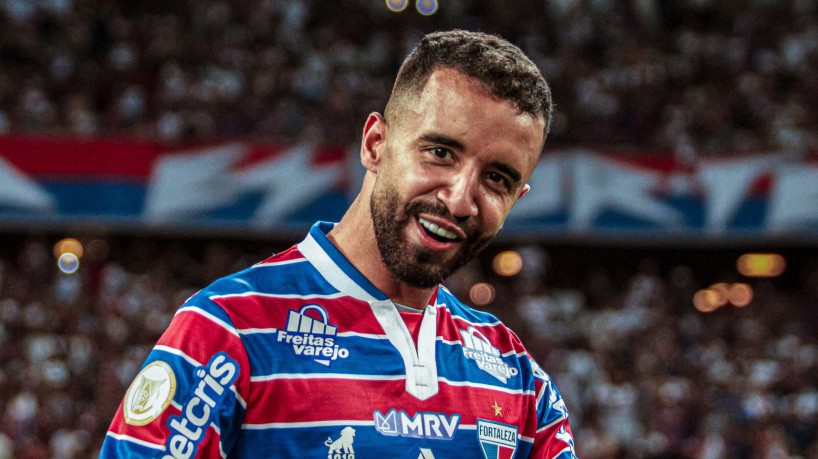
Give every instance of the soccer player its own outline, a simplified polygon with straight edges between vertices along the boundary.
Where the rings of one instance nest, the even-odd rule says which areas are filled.
[[[465,306],[440,283],[485,247],[495,236],[513,205],[530,190],[526,182],[538,161],[552,114],[551,92],[536,66],[516,47],[499,37],[466,31],[448,31],[426,35],[402,65],[384,114],[371,113],[364,125],[360,157],[366,171],[360,192],[339,223],[316,222],[302,242],[245,270],[219,280],[192,296],[176,314],[126,393],[103,444],[102,458],[145,457],[329,458],[574,458],[575,454],[566,408],[552,380],[531,357],[517,336],[492,316]]]

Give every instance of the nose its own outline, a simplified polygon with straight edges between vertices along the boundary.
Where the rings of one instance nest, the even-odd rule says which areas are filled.
[[[457,173],[453,174],[444,186],[439,189],[437,195],[438,199],[445,204],[452,215],[460,223],[467,221],[469,218],[477,216],[478,212],[477,195],[478,191],[477,174],[471,172],[466,170],[462,170]]]

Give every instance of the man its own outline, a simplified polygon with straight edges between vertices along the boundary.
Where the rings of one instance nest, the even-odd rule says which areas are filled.
[[[515,202],[530,189],[526,183],[538,160],[552,111],[549,89],[535,65],[517,48],[502,39],[479,33],[453,31],[427,35],[402,65],[384,115],[371,113],[364,126],[360,158],[367,171],[359,194],[338,224],[318,222],[301,243],[244,271],[219,280],[193,296],[181,307],[127,392],[103,445],[102,457],[378,458],[575,458],[565,405],[551,380],[529,355],[518,338],[494,317],[463,305],[439,283],[478,253],[495,236]]]

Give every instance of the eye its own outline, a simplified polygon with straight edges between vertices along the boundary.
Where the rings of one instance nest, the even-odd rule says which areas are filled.
[[[449,160],[453,159],[453,155],[451,151],[445,148],[441,147],[433,147],[430,151],[437,158],[445,160]]]
[[[508,190],[510,188],[511,182],[506,176],[498,172],[488,172],[485,177],[491,182],[502,186],[504,190]]]

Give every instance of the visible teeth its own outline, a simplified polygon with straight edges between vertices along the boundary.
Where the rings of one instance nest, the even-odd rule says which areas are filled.
[[[420,223],[428,230],[433,233],[444,238],[454,240],[458,238],[456,234],[441,227],[422,218],[419,218]]]

